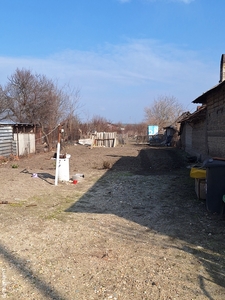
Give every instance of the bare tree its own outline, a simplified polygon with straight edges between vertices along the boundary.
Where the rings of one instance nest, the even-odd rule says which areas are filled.
[[[108,132],[109,130],[109,123],[110,123],[106,118],[99,116],[94,116],[91,121],[91,125],[92,131],[103,132]]]
[[[7,102],[7,106],[13,113],[14,117],[18,122],[38,124],[41,128],[42,132],[46,137],[46,141],[49,147],[49,132],[52,132],[60,122],[66,119],[74,113],[75,108],[74,104],[78,99],[75,94],[75,99],[64,91],[64,89],[58,87],[57,84],[43,75],[37,74],[32,74],[30,70],[21,69],[20,71],[18,68],[12,76],[8,78],[9,81],[4,90],[4,97]]]
[[[93,116],[92,119],[87,120],[86,122],[80,123],[79,127],[80,137],[84,138],[88,137],[96,131],[99,132],[110,132],[112,129],[111,122],[106,120],[106,118],[99,116]]]
[[[164,96],[160,96],[155,100],[151,106],[145,108],[145,117],[146,123],[154,125],[158,125],[160,131],[163,127],[173,124],[183,111],[183,107],[182,106],[177,100],[175,97]]]
[[[146,136],[147,134],[147,124],[143,122],[142,123],[132,124],[127,124],[125,127],[125,132],[128,133],[129,136]]]
[[[4,96],[4,92],[3,91],[2,86],[0,86],[0,120],[5,118],[7,114],[6,112],[7,108],[6,104],[6,100]]]
[[[64,107],[64,118],[63,125],[65,130],[64,137],[64,141],[67,142],[71,142],[79,139],[79,132],[80,122],[78,114],[79,105],[80,91],[78,90],[73,90],[72,91],[70,87],[67,87],[66,98],[65,104]]]

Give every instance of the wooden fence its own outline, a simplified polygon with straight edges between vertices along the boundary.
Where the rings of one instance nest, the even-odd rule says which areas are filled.
[[[98,147],[115,147],[117,144],[117,133],[115,132],[98,132],[94,134],[94,141],[93,146]]]

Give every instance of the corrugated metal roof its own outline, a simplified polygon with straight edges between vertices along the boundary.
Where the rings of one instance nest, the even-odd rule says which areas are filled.
[[[14,121],[6,119],[7,120],[0,120],[0,125],[12,125],[16,124]]]
[[[1,120],[0,122],[0,126],[3,125],[1,126],[5,125],[20,126],[35,126],[35,124],[29,123],[21,123],[15,122],[11,120]]]
[[[34,126],[34,124],[32,123],[24,123],[16,122],[6,116],[5,115],[5,118],[3,114],[0,114],[0,125],[3,125],[1,126],[5,125],[20,126]]]
[[[23,126],[34,126],[34,124],[30,123],[22,123],[14,121],[13,120],[13,114],[11,110],[9,109],[8,109],[4,110],[4,111],[0,113],[0,125],[6,125]]]

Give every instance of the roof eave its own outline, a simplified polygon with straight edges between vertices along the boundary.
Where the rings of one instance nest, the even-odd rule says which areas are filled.
[[[223,81],[221,82],[209,90],[204,93],[200,96],[196,98],[196,99],[191,102],[194,103],[196,104],[199,103],[205,104],[207,100],[208,95],[214,91],[218,88],[224,85],[225,83],[225,81]]]

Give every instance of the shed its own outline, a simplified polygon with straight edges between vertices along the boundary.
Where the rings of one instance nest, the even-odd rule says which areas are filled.
[[[169,125],[171,126],[163,127],[163,128],[165,131],[166,140],[165,143],[167,146],[171,146],[172,142],[174,136],[177,131],[178,130],[174,127],[176,126]]]
[[[11,155],[18,156],[26,155],[31,153],[35,153],[35,126],[34,124],[22,123],[15,123],[14,121],[8,120],[1,120],[0,123],[0,156],[7,157]]]
[[[172,146],[180,147],[179,131],[180,129],[180,121],[184,118],[185,118],[190,115],[190,112],[183,112],[174,122],[174,123],[168,126],[162,128],[165,130],[165,134],[166,138],[165,144],[169,146],[171,145]]]

